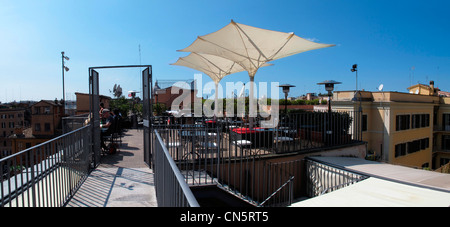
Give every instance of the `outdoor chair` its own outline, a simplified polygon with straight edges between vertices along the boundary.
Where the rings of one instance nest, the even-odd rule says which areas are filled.
[[[183,146],[181,142],[173,141],[175,142],[170,142],[165,144],[170,154],[174,160],[178,160],[182,158],[180,157],[182,153],[181,151],[180,153],[180,149],[183,150],[182,148]]]
[[[276,149],[275,149],[277,153],[282,153],[288,151],[289,151],[290,145],[293,143],[294,139],[290,137],[283,136],[279,136],[274,138],[274,142]]]
[[[106,135],[102,136],[104,142],[106,146],[106,151],[103,147],[102,150],[102,154],[106,155],[113,154],[114,154],[119,151],[119,146],[115,143],[113,135],[112,134],[110,135]]]
[[[247,149],[250,149],[251,151],[252,146],[252,142],[248,140],[236,140],[232,141],[232,144],[241,149],[241,151],[243,151]]]

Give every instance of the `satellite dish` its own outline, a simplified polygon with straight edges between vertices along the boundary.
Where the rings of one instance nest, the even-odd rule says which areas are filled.
[[[384,87],[383,83],[382,85],[381,83],[378,88],[379,91],[382,91]]]

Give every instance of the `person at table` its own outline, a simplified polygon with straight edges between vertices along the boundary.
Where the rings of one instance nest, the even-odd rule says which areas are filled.
[[[101,124],[105,123],[106,118],[105,120],[103,117],[103,111],[105,108],[104,109],[104,104],[102,101],[99,105],[100,111],[99,109],[100,122]]]
[[[105,145],[103,137],[111,135],[114,128],[113,127],[115,119],[114,118],[110,113],[109,109],[103,109],[102,114],[102,118],[106,119],[104,124],[100,124],[101,132],[101,145],[103,149],[107,149],[106,145]]]

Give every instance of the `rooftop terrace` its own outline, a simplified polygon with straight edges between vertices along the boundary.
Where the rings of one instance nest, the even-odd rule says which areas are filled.
[[[147,145],[143,137],[145,129],[135,129],[124,131],[118,154],[102,155],[98,167],[89,170],[87,159],[92,158],[89,125],[0,161],[3,176],[5,180],[1,182],[1,206],[58,206],[81,207],[143,206],[147,207],[188,205],[241,207],[247,206],[450,206],[450,175],[368,161],[360,158],[338,157],[344,155],[358,156],[363,143],[348,136],[331,138],[335,142],[327,143],[327,137],[313,138],[311,129],[297,128],[296,124],[282,125],[272,130],[262,130],[263,134],[244,129],[227,121],[212,127],[201,126],[204,122],[211,125],[212,121],[203,119],[195,124],[170,124],[156,121]],[[196,203],[169,203],[156,196],[159,189],[159,196],[178,200],[193,199]],[[144,146],[151,146],[151,163],[145,163]],[[4,172],[14,166],[23,166],[19,171]],[[252,143],[241,146],[235,141],[247,140]],[[274,135],[286,138],[282,141],[274,141]]]

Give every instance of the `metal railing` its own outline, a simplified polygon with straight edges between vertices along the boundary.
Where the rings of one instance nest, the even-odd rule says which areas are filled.
[[[307,192],[307,194],[310,198],[318,196],[331,192],[369,178],[368,176],[362,175],[346,170],[341,169],[336,167],[307,158],[306,161]]]
[[[0,207],[59,207],[64,206],[73,195],[87,176],[89,172],[91,162],[90,151],[90,134],[89,125],[76,130],[38,145],[9,156],[0,160]]]
[[[91,114],[81,114],[83,115],[78,115],[66,117],[62,118],[62,124],[63,134],[67,133],[85,126],[86,125],[90,123],[89,120],[89,115]]]
[[[315,112],[305,112],[290,115],[283,117],[275,128],[265,128],[260,118],[254,119],[252,129],[246,119],[232,118],[219,118],[215,119],[197,118],[181,118],[159,117],[153,120],[152,128],[158,132],[165,147],[188,185],[193,186],[214,184],[257,206],[285,206],[290,204],[295,196],[299,196],[300,185],[297,181],[301,179],[300,160],[294,161],[274,163],[266,159],[282,154],[296,154],[322,148],[352,144],[361,140],[360,131],[354,128],[360,112],[335,112],[331,113]]]
[[[233,146],[245,147],[249,154],[273,154],[288,153],[349,144],[362,141],[360,122],[360,117],[361,113],[358,111],[342,111],[340,112],[306,112],[291,114],[279,118],[277,126],[268,128],[264,124],[265,118],[254,118],[251,126],[248,117],[240,118],[218,118],[214,119],[198,118],[190,118],[158,117],[153,119],[153,129],[168,130],[175,130],[175,132],[169,132],[169,137],[167,137],[161,132],[163,139],[170,140],[171,145],[180,144],[184,145],[187,142],[194,142],[198,145],[215,145],[231,150]],[[187,132],[190,131],[204,131],[207,133],[201,132]]]
[[[154,169],[155,177],[156,195],[159,206],[166,207],[199,207],[199,205],[191,190],[186,182],[184,177],[181,173],[166,147],[158,132],[154,131],[153,135],[154,147],[153,156],[154,154]]]

